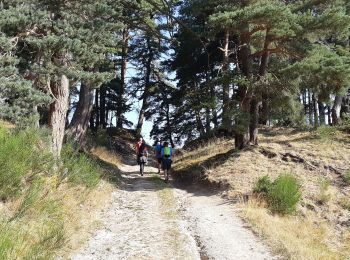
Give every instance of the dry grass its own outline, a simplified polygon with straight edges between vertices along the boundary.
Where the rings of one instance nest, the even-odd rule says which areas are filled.
[[[204,162],[212,157],[217,155],[226,153],[233,148],[233,142],[226,140],[217,139],[208,143],[204,146],[202,146],[195,150],[189,152],[185,152],[181,155],[175,157],[175,163],[173,167],[175,171],[182,171],[187,169],[194,165],[197,165]]]
[[[33,188],[32,198],[29,202],[25,195],[1,205],[0,210],[1,219],[0,224],[1,235],[5,237],[0,238],[0,244],[6,242],[6,238],[12,244],[10,253],[0,252],[4,254],[5,259],[22,259],[26,258],[35,259],[52,259],[57,254],[66,257],[74,250],[78,249],[85,241],[90,233],[97,225],[96,221],[99,213],[109,202],[110,195],[113,186],[105,182],[101,181],[98,187],[91,189],[81,186],[73,186],[66,183],[56,187],[59,181],[56,175],[50,177],[42,177],[38,189]],[[26,211],[20,214],[25,207]]]
[[[115,153],[111,152],[111,151],[104,147],[99,146],[92,149],[91,149],[90,153],[100,159],[110,164],[112,164],[118,167],[119,166],[121,165],[122,161],[121,157]]]
[[[343,259],[350,256],[350,232],[347,226],[350,221],[350,214],[348,198],[350,197],[350,187],[346,186],[340,173],[350,168],[350,136],[344,133],[330,129],[323,131],[303,132],[282,128],[276,129],[263,129],[258,147],[250,147],[240,152],[224,157],[220,164],[211,164],[214,166],[204,172],[206,176],[210,181],[228,183],[230,187],[226,192],[229,197],[234,198],[250,197],[257,179],[267,174],[272,180],[282,173],[291,173],[300,181],[303,197],[302,202],[298,209],[297,215],[290,217],[272,216],[265,207],[254,203],[243,205],[243,217],[254,226],[255,230],[267,238],[290,258],[295,259]],[[227,153],[235,145],[231,141],[217,141],[185,154],[175,164],[175,170],[180,171],[188,169],[203,168],[202,165],[221,154]],[[295,161],[290,155],[302,158],[302,162]]]
[[[14,124],[4,121],[0,120],[0,125],[5,128],[8,129],[14,129],[16,126]]]
[[[105,181],[101,181],[98,187],[93,190],[87,190],[83,187],[77,187],[73,188],[63,187],[63,191],[60,193],[65,194],[62,198],[64,202],[63,206],[64,208],[65,227],[69,240],[59,253],[60,256],[67,257],[71,252],[80,248],[88,239],[92,231],[96,229],[99,225],[98,219],[102,209],[106,207],[111,202],[111,194],[113,190],[113,186]]]
[[[271,215],[266,208],[260,206],[252,200],[247,204],[241,205],[242,209],[242,217],[252,224],[254,230],[263,237],[266,237],[278,253],[284,255],[289,259],[313,259],[318,260],[322,259],[326,260],[337,259],[346,259],[346,257],[349,252],[346,248],[333,244],[339,239],[329,224],[321,221],[315,223],[315,216],[310,215],[303,218],[296,216],[285,216]],[[341,240],[346,241],[350,234],[349,230],[341,236]]]

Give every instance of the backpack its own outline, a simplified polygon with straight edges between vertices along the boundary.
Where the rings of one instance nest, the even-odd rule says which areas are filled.
[[[144,143],[143,142],[139,148],[139,155],[143,156],[144,154],[145,147],[146,147]]]
[[[171,155],[171,148],[169,147],[164,147],[164,152],[163,150],[164,157],[169,158]]]

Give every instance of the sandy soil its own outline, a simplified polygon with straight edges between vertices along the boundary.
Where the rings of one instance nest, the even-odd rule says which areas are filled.
[[[146,167],[146,174],[143,178],[137,174],[137,166],[125,165],[121,168],[125,182],[120,189],[116,189],[113,194],[113,201],[109,208],[102,213],[101,226],[92,236],[87,244],[79,251],[73,254],[70,259],[74,260],[103,259],[273,259],[269,251],[253,234],[236,215],[234,207],[218,196],[199,191],[191,192],[176,188],[169,184],[164,184],[155,176],[156,168]]]

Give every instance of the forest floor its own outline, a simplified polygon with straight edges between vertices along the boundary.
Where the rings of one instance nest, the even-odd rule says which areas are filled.
[[[146,175],[141,177],[138,172],[138,166],[129,163],[119,165],[115,170],[121,177],[121,182],[112,194],[112,201],[108,207],[100,213],[100,227],[93,233],[87,243],[79,250],[72,254],[71,259],[76,260],[85,259],[207,259],[275,259],[267,248],[254,234],[238,216],[237,210],[226,200],[211,192],[197,188],[191,188],[183,189],[172,183],[166,184],[156,172],[156,168],[146,167]]]

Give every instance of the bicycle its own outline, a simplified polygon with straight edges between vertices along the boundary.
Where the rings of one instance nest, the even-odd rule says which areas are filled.
[[[147,163],[147,156],[143,155],[142,154],[139,158],[140,171],[140,175],[143,176],[144,174],[144,170],[145,166]]]

